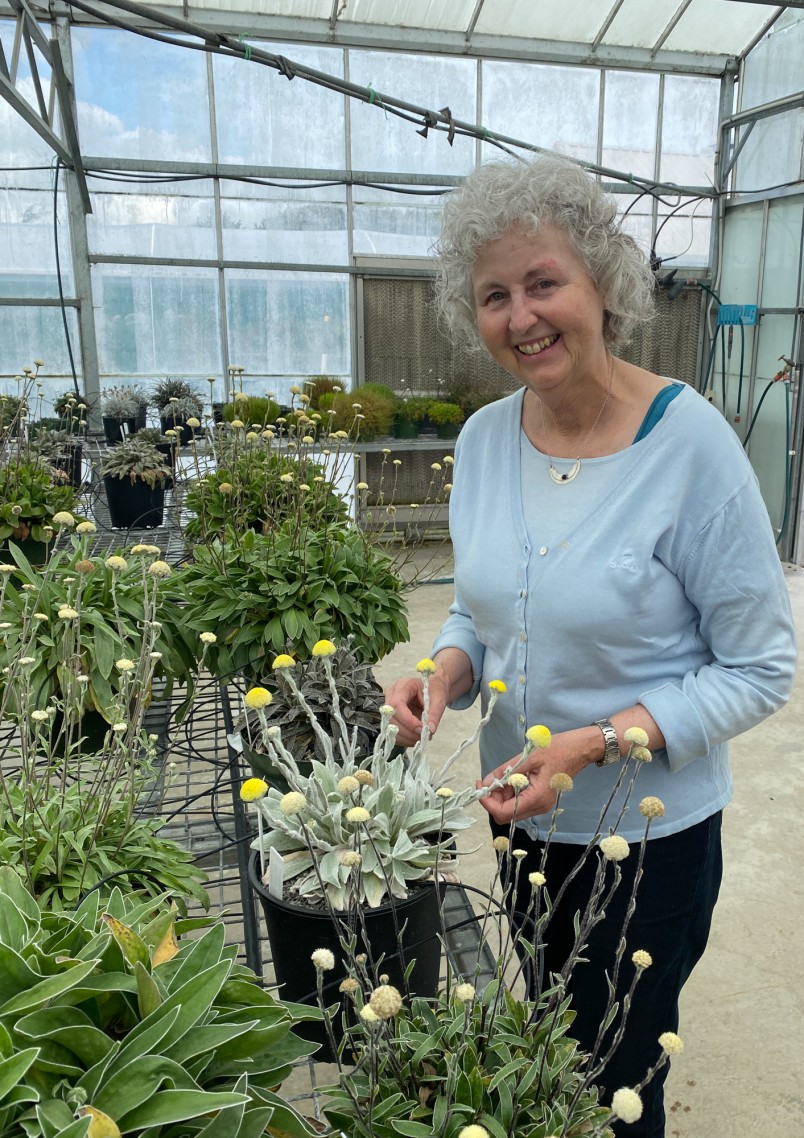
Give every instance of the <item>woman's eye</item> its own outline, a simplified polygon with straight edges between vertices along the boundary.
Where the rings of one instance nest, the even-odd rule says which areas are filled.
[[[541,280],[538,282],[537,289],[544,290],[553,287],[555,282],[551,280]]]

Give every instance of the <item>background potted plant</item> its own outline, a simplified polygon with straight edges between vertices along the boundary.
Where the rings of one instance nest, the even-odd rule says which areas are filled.
[[[437,400],[431,400],[428,405],[427,414],[436,427],[436,433],[439,438],[448,439],[456,438],[464,419],[464,412],[458,404]]]
[[[102,420],[105,438],[108,445],[113,446],[120,443],[129,435],[133,435],[137,429],[136,417],[137,413],[137,405],[133,398],[122,388],[111,388],[103,394],[101,403],[102,411]]]
[[[69,430],[54,429],[43,426],[44,422],[59,422],[59,420],[41,420],[32,425],[31,449],[40,455],[56,470],[62,472],[75,490],[79,490],[83,483],[83,436]]]
[[[0,394],[0,436],[18,436],[21,432],[25,414],[25,400],[20,396]]]
[[[172,470],[154,443],[134,435],[108,450],[101,463],[101,467],[112,526],[116,528],[156,528],[163,523],[165,480],[172,476]]]
[[[396,438],[405,439],[410,439],[418,437],[422,422],[427,414],[429,403],[428,398],[413,396],[400,396],[395,398],[394,407],[393,434]]]
[[[357,442],[369,442],[379,437],[390,435],[394,411],[394,398],[362,387],[354,391],[337,393],[334,397],[332,407],[335,413],[332,419],[332,429],[346,430]]]
[[[52,538],[54,518],[60,513],[71,511],[78,500],[76,491],[63,472],[54,469],[46,459],[31,449],[8,459],[4,465],[0,465],[0,542],[7,548],[12,544],[23,551],[30,562],[43,565],[47,557],[47,543]]]
[[[238,391],[233,400],[223,405],[222,410],[222,420],[230,424],[236,420],[242,421],[248,429],[260,430],[275,422],[280,413],[279,404],[270,398],[250,395]]]
[[[134,403],[136,408],[135,418],[137,430],[144,429],[147,425],[147,411],[150,404],[150,395],[147,389],[141,384],[131,384],[125,390]]]
[[[151,393],[151,402],[159,412],[161,429],[163,433],[170,429],[178,431],[181,443],[187,444],[195,431],[187,425],[187,419],[197,417],[200,421],[203,410],[203,398],[189,382],[175,377],[167,377],[156,383]]]

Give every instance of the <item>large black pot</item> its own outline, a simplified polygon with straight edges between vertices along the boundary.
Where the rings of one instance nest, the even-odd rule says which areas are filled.
[[[340,993],[339,986],[346,975],[340,937],[352,929],[357,935],[356,953],[368,952],[358,914],[342,913],[337,916],[343,923],[339,930],[328,911],[303,907],[271,896],[260,879],[258,853],[254,850],[249,862],[249,880],[261,903],[269,939],[275,976],[281,1000],[318,1006],[316,971],[310,957],[317,948],[331,950],[336,960],[335,970],[324,974],[324,999],[327,1007],[340,1001],[340,1011],[335,1013],[333,1024],[336,1043],[343,1038],[343,1011],[350,1023],[356,1022],[351,998]],[[385,904],[375,909],[365,908],[363,914],[370,950],[367,966],[371,975],[371,960],[379,964],[378,971],[389,976],[389,982],[405,994],[404,970],[414,961],[408,984],[410,995],[434,997],[438,988],[441,959],[439,901],[435,886],[431,883],[415,889],[406,900]],[[324,1023],[308,1021],[293,1029],[302,1037],[322,1044],[317,1060],[334,1060]],[[402,953],[399,947],[397,928],[401,931]]]
[[[64,472],[73,488],[79,489],[83,481],[83,473],[82,456],[83,448],[81,442],[67,444],[62,454],[54,460],[55,467]]]
[[[139,479],[132,483],[129,477],[119,478],[104,474],[104,482],[111,523],[114,528],[128,529],[133,528],[157,528],[163,524],[164,485],[159,483],[152,489],[147,483]]]
[[[122,442],[124,438],[123,426],[125,425],[128,434],[134,434],[137,430],[136,418],[133,416],[123,420],[106,416],[102,416],[102,421],[105,439],[107,445],[112,446]]]
[[[162,414],[160,417],[160,426],[163,435],[169,430],[175,430],[179,441],[182,446],[188,445],[195,436],[200,436],[203,432],[203,428],[195,428],[188,425],[184,416],[174,416]]]

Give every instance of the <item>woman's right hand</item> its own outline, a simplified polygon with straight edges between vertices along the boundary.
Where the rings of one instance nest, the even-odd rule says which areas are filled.
[[[390,721],[398,727],[397,744],[403,747],[410,747],[418,742],[422,732],[422,718],[424,707],[423,684],[420,676],[402,678],[394,682],[385,692],[385,703],[395,708],[395,714]],[[428,720],[430,735],[434,734],[448,702],[449,688],[446,678],[436,673],[429,677],[429,709]]]

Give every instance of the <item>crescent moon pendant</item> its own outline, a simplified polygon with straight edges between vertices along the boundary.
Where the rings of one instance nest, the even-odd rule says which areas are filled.
[[[561,485],[566,484],[574,480],[580,471],[581,463],[578,458],[573,464],[569,471],[562,473],[555,469],[551,462],[549,468],[549,474],[554,483]]]

